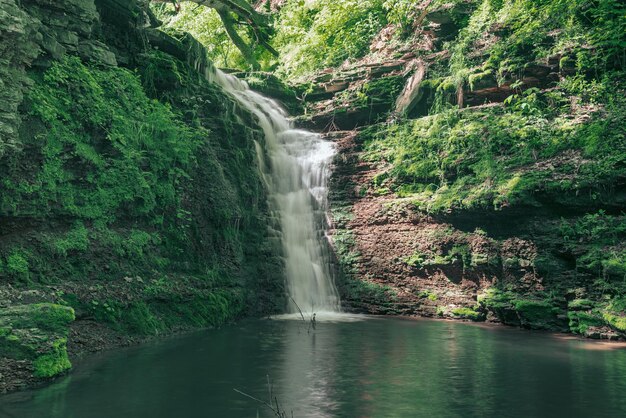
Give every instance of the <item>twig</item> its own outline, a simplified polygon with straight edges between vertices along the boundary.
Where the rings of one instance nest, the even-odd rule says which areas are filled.
[[[233,388],[234,391],[255,401],[269,408],[277,417],[282,418],[287,418],[286,412],[281,410],[276,396],[274,396],[275,407],[270,403],[264,401],[235,388]],[[293,410],[292,412],[292,418],[293,416]]]
[[[306,323],[306,321],[305,319],[302,311],[296,302],[293,298],[292,296],[289,296],[291,300],[294,304],[298,310],[300,314],[303,321],[304,322]]]

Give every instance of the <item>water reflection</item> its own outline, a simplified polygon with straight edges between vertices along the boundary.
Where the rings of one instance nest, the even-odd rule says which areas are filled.
[[[590,342],[504,328],[488,328],[457,323],[423,320],[377,319],[362,317],[320,316],[315,330],[309,330],[307,323],[291,318],[244,322],[238,325],[99,356],[79,364],[75,373],[43,389],[0,397],[0,417],[74,418],[249,417],[272,417],[272,412],[232,390],[236,388],[259,398],[268,400],[267,376],[271,378],[274,393],[283,407],[297,417],[606,417],[626,416],[626,353],[625,349],[587,350]]]

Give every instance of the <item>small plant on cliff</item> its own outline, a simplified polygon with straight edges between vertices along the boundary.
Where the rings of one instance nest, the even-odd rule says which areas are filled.
[[[6,264],[6,271],[15,279],[22,282],[30,282],[30,275],[29,264],[27,256],[23,251],[19,250],[15,250],[7,257]]]

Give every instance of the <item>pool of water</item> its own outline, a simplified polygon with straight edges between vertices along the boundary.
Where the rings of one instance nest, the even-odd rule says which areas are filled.
[[[0,397],[0,417],[32,418],[128,418],[273,417],[273,412],[259,402],[238,393],[235,389],[264,401],[269,399],[268,376],[274,396],[288,416],[303,417],[626,417],[626,349],[619,345],[610,345],[550,334],[445,321],[343,316],[319,317],[314,331],[296,319],[250,320],[216,330],[205,331],[90,357],[76,364],[73,373],[44,388]]]

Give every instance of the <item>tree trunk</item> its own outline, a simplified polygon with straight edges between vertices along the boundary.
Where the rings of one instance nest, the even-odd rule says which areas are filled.
[[[229,11],[217,9],[216,10],[221,20],[228,35],[234,44],[240,51],[247,62],[251,65],[253,70],[259,70],[260,66],[254,56],[254,51],[238,34],[234,27],[235,22]]]

